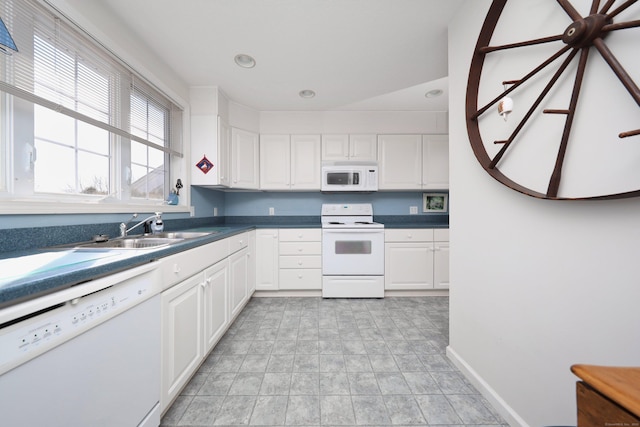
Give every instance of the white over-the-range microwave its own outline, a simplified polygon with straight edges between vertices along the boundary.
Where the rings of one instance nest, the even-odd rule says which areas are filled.
[[[378,165],[373,162],[323,162],[322,167],[322,178],[321,191],[330,192],[372,192],[378,190]]]

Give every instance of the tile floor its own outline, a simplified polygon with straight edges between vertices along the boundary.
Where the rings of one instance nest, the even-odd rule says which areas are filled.
[[[445,349],[448,342],[448,297],[432,297],[369,299],[325,299],[319,298],[252,298],[245,308],[162,419],[162,426],[234,426],[238,425],[289,426],[396,426],[413,425],[472,426],[508,426],[491,406],[446,358]]]

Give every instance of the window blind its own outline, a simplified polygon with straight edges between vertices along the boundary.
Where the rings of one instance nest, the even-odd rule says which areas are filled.
[[[159,91],[147,83],[132,69],[112,55],[90,37],[33,0],[0,0],[0,13],[20,52],[12,55],[0,55],[0,64],[3,76],[0,86],[2,91],[98,127],[123,137],[157,149],[175,156],[182,157],[181,129],[182,123],[182,110]],[[123,92],[142,94],[150,105],[156,105],[169,113],[163,118],[162,131],[157,134],[136,132],[133,124],[142,112],[137,110],[130,96],[123,96]],[[159,127],[159,117],[147,117],[144,111],[146,121]]]

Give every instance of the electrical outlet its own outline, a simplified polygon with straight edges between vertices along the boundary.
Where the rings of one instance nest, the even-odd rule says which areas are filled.
[[[418,207],[416,206],[410,206],[410,214],[417,214],[418,212]]]
[[[194,206],[190,206],[190,217],[194,217],[195,215],[195,208]]]
[[[269,207],[269,215],[271,216],[275,215],[275,211],[274,207]]]
[[[219,208],[215,207],[213,209],[213,214],[214,218],[216,216],[218,216],[218,209]]]

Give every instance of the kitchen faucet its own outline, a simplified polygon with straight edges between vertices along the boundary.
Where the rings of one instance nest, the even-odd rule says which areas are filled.
[[[135,212],[130,219],[125,223],[121,223],[119,227],[120,229],[120,237],[126,237],[129,232],[141,225],[146,223],[147,221],[155,219],[157,224],[161,226],[162,224],[162,217],[161,219],[162,212],[155,212],[155,214],[148,217],[127,229],[127,225],[134,219],[139,215]]]

